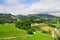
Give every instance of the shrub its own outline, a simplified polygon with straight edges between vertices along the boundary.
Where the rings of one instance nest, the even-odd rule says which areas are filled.
[[[30,28],[34,31],[40,31],[40,30],[39,26],[33,26]]]
[[[55,40],[60,40],[60,39],[59,35]]]
[[[28,34],[33,34],[33,32],[40,31],[40,28],[37,26],[32,26],[30,30],[29,28],[28,32],[27,30]]]
[[[53,27],[57,27],[55,25],[49,24],[49,26]]]
[[[42,33],[48,33],[48,31],[42,30]]]
[[[30,30],[27,30],[28,35],[29,34],[33,34],[33,30],[32,29],[28,29]]]

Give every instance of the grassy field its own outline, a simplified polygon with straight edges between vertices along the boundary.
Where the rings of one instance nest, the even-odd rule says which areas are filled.
[[[21,40],[54,40],[51,36],[51,35],[46,34],[39,32],[35,32],[37,33],[29,37],[23,38]],[[18,40],[16,39],[20,40],[21,39],[19,38],[15,39]]]
[[[55,28],[60,28],[60,24],[53,24],[57,27]]]
[[[37,33],[31,37],[24,39],[27,40],[54,40],[50,35],[39,32],[35,32]]]
[[[20,36],[28,34],[27,33],[25,30],[23,30],[16,28],[12,25],[8,24],[0,24],[0,38],[4,38],[9,37]]]
[[[37,26],[38,27],[42,30],[48,31],[53,29],[54,28],[47,25],[41,24],[33,24],[33,26]]]
[[[27,37],[27,31],[25,30],[19,29],[14,27],[16,26],[9,24],[0,24],[0,38],[4,38],[11,37],[17,37],[15,39],[8,39],[11,40],[54,40],[51,36],[51,35],[39,32],[37,32],[31,36],[28,35]],[[22,37],[18,37],[19,36],[24,36]],[[26,36],[25,37],[25,35],[26,35]]]

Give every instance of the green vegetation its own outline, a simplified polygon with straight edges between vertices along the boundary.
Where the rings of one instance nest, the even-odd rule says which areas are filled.
[[[0,38],[11,37],[13,37],[25,35],[28,33],[24,30],[23,30],[16,28],[13,26],[9,24],[3,24],[5,25],[0,24]]]
[[[49,26],[56,28],[60,28],[60,24],[49,24]]]
[[[17,17],[11,14],[4,14],[0,13],[0,24],[9,23],[15,23],[17,21]]]
[[[57,27],[55,28],[60,28],[60,24],[53,24]]]
[[[31,28],[31,22],[28,20],[22,20],[24,21],[17,22],[16,25],[17,28],[27,30]]]
[[[16,40],[53,40],[55,39],[50,36],[52,35],[45,34],[40,32],[36,32],[34,35],[28,36],[21,38],[17,37]]]
[[[28,37],[24,40],[54,40],[50,35],[39,32],[36,32],[36,34],[30,37]]]
[[[30,34],[34,34],[34,32],[40,31],[40,28],[37,26],[31,26],[31,29],[27,30],[27,33]]]
[[[48,15],[48,14],[35,14],[35,15],[34,14],[33,15],[23,16],[22,14],[21,16],[17,15],[17,16],[15,16],[11,14],[0,14],[0,38],[16,37],[11,39],[8,39],[8,40],[54,40],[55,38],[56,40],[60,40],[60,36],[58,36],[60,34],[60,30],[59,30],[60,29],[60,17],[55,17],[56,16]],[[54,37],[51,35],[54,34]],[[56,36],[56,37],[55,37]],[[6,39],[7,40],[7,39]]]

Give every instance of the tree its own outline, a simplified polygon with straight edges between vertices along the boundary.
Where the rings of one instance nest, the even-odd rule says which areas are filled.
[[[28,20],[22,20],[24,21],[17,22],[16,25],[17,28],[27,30],[31,28],[31,22]]]
[[[33,30],[32,29],[28,29],[30,30],[27,30],[28,35],[29,34],[33,34]]]
[[[0,24],[4,24],[5,22],[5,20],[4,19],[0,19]]]

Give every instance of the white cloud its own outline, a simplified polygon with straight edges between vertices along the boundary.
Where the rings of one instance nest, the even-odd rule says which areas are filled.
[[[10,10],[11,13],[15,15],[19,14],[23,14],[23,16],[25,12],[24,12],[26,8],[25,5],[16,5],[18,6],[13,6]]]
[[[9,9],[4,6],[0,5],[0,13],[9,13]]]
[[[4,12],[10,12],[15,15],[20,14],[25,15],[32,14],[43,13],[47,13],[55,15],[60,15],[60,0],[40,0],[40,1],[36,3],[32,3],[34,4],[27,6],[29,5],[21,4],[17,3],[21,0],[5,0],[5,2],[9,4],[13,4],[13,6],[9,7],[3,6],[2,8],[0,5],[0,13],[1,11]]]
[[[49,13],[53,13],[52,14],[56,13],[59,14],[60,12],[60,0],[44,0],[42,1],[41,1],[31,5],[29,8],[29,12],[30,11],[29,13],[34,13],[34,14],[39,13],[47,13],[45,12]]]

